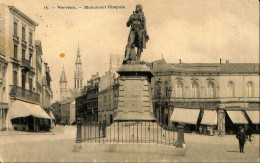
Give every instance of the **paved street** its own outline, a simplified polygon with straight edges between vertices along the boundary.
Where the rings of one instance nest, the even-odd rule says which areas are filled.
[[[198,135],[193,133],[191,134],[185,134],[186,145],[186,153],[185,157],[180,157],[165,155],[126,153],[76,153],[72,152],[73,146],[75,141],[76,127],[74,126],[57,126],[55,130],[50,133],[33,133],[13,131],[8,133],[0,132],[0,156],[2,161],[7,162],[13,161],[28,162],[62,162],[66,161],[77,162],[114,162],[118,161],[127,162],[189,162],[259,162],[259,135],[255,135],[257,141],[254,145],[246,143],[245,148],[245,153],[239,153],[238,143],[234,135],[229,135],[222,137]]]

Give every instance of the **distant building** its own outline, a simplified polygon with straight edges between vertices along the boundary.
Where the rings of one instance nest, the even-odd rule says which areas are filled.
[[[82,64],[81,60],[80,49],[78,48],[77,52],[77,56],[75,64],[74,81],[74,87],[72,88],[68,88],[67,84],[68,82],[66,76],[64,66],[60,77],[60,115],[57,115],[58,112],[56,110],[55,112],[57,117],[60,117],[59,121],[56,122],[59,123],[72,124],[75,120],[75,98],[81,95],[82,89],[83,79]]]
[[[223,132],[234,133],[240,125],[246,127],[250,125],[259,132],[259,63],[253,63],[185,63],[166,63],[164,59],[149,64],[154,75],[152,79],[152,86],[151,90],[153,95],[154,114],[158,122],[166,126],[176,126],[177,122],[185,123],[186,129],[191,131],[193,130],[197,130],[199,126],[203,126],[206,131],[206,127]]]
[[[36,71],[38,67],[35,65],[40,64],[41,67],[43,62],[38,63],[37,59],[35,39],[34,40],[35,32],[35,28],[39,25],[26,15],[16,8],[12,6],[7,6],[1,3],[0,6],[0,22],[1,26],[0,33],[0,83],[0,91],[1,95],[0,100],[0,126],[1,130],[11,129],[20,130],[32,130],[34,131],[43,129],[50,125],[50,121],[51,117],[45,112],[41,106],[49,107],[48,101],[50,101],[52,97],[52,93],[50,89],[50,81],[49,70],[47,64],[45,69],[37,76],[44,77],[49,86],[45,85],[40,81],[36,79]],[[48,91],[49,96],[43,92],[37,90],[37,82],[39,83],[38,87]],[[40,97],[47,102],[48,103],[41,103]]]
[[[97,122],[98,120],[98,100],[99,84],[100,80],[99,73],[96,73],[96,75],[92,75],[91,79],[88,81],[87,82],[87,86],[84,86],[82,93],[84,94],[76,98],[76,117],[78,117],[82,118],[82,121],[85,122]]]
[[[105,73],[105,75],[100,78],[99,90],[98,99],[98,114],[99,120],[97,121],[101,122],[105,121],[109,124],[113,123],[113,118],[114,118],[116,113],[115,112],[117,108],[118,100],[118,90],[119,92],[118,85],[118,81],[116,76],[114,72],[109,71]]]

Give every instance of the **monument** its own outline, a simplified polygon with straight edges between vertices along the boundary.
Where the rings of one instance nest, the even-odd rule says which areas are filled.
[[[150,69],[144,61],[140,60],[142,51],[147,46],[145,45],[149,38],[147,34],[145,17],[141,5],[136,5],[136,9],[127,22],[127,27],[131,26],[127,45],[125,51],[125,57],[123,63],[117,71],[119,75],[119,83],[118,106],[115,110],[116,114],[113,120],[113,123],[108,126],[106,124],[92,125],[83,125],[83,130],[78,129],[80,132],[77,132],[77,138],[74,149],[75,153],[81,150],[81,146],[76,144],[82,142],[90,142],[83,149],[84,152],[115,152],[138,153],[142,153],[167,154],[171,155],[184,156],[185,145],[183,145],[184,141],[184,135],[183,128],[178,129],[178,142],[175,141],[175,132],[169,128],[168,129],[164,128],[157,123],[153,113],[151,93],[151,78],[153,75],[150,70]],[[135,48],[137,48],[137,53],[135,52]],[[81,132],[84,132],[83,137]]]
[[[125,57],[123,63],[117,72],[120,75],[119,80],[119,98],[117,114],[113,121],[154,121],[157,120],[153,117],[152,104],[150,85],[152,74],[150,70],[144,61],[140,61],[141,54],[144,48],[146,48],[146,42],[148,41],[149,37],[147,33],[145,16],[143,12],[142,5],[136,5],[136,11],[134,11],[127,22],[127,27],[131,26],[127,45],[125,51]],[[135,53],[135,47],[137,47],[137,53]]]

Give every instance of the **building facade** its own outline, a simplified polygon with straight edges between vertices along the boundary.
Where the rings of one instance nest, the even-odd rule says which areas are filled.
[[[0,44],[0,61],[1,73],[0,86],[1,96],[0,100],[1,118],[0,120],[1,130],[11,129],[22,130],[31,130],[35,131],[40,129],[48,124],[51,118],[40,106],[40,99],[41,93],[36,91],[36,61],[35,28],[39,25],[26,15],[16,8],[12,6],[8,6],[2,3],[0,5],[1,10],[0,15],[1,26],[0,35],[1,39]]]
[[[162,60],[154,62],[150,64],[154,76],[152,79],[152,89],[154,110],[154,114],[158,121],[165,126],[173,126],[177,124],[177,122],[186,124],[187,130],[197,130],[200,126],[213,129],[223,133],[235,133],[239,125],[247,128],[248,124],[258,131],[259,119],[258,122],[252,122],[255,121],[257,115],[250,116],[252,111],[259,114],[259,64],[255,63],[185,63],[169,64]]]
[[[92,75],[91,79],[87,81],[87,86],[84,86],[83,90],[82,88],[82,95],[76,98],[76,118],[82,118],[82,121],[85,122],[97,122],[98,120],[98,100],[99,86],[100,80],[99,73],[94,74],[96,75]]]
[[[105,73],[105,75],[100,78],[99,90],[98,99],[98,121],[101,122],[105,121],[109,124],[111,124],[113,123],[113,119],[115,116],[117,108],[118,100],[118,90],[119,92],[118,85],[118,81],[115,73],[109,71]]]

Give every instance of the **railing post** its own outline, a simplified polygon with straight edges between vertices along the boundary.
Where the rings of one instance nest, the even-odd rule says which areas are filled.
[[[112,125],[111,123],[109,127],[110,133],[110,137],[109,140],[111,144],[111,129]]]
[[[100,137],[101,127],[101,123],[100,121],[98,125],[99,127],[99,131],[98,129],[99,133],[99,144],[100,142]]]
[[[141,144],[142,142],[142,122],[141,124]]]
[[[157,125],[157,144],[158,142],[158,123]]]
[[[166,134],[167,136],[166,132],[166,128],[165,131],[165,146],[167,141],[166,140]]]
[[[179,125],[177,126],[178,130],[178,139],[177,137],[178,140],[176,146],[176,147],[183,148],[184,140],[184,126],[183,125]]]
[[[146,142],[146,121],[145,123],[145,144]]]
[[[149,134],[149,144],[150,142],[150,121],[149,124],[149,130],[148,128]]]
[[[86,120],[84,123],[84,141],[86,141]]]
[[[138,120],[137,122],[137,144],[138,142]]]
[[[119,141],[119,121],[118,123],[118,143]]]
[[[81,126],[82,128],[81,118],[78,118],[77,121],[77,133],[76,142],[74,143],[82,143],[82,130]]]

